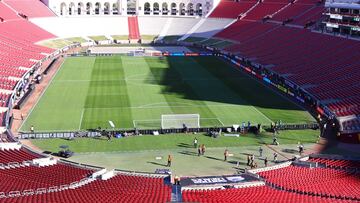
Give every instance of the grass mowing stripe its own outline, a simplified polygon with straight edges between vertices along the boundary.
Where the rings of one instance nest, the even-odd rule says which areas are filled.
[[[27,123],[28,118],[29,118],[33,111],[37,106],[39,102],[49,87],[53,82],[55,77],[56,77],[58,73],[61,69],[65,61],[65,59],[61,64],[59,69],[56,72],[51,79],[49,83],[46,87],[44,91],[43,91],[33,107],[31,109],[25,119],[21,125],[19,129],[22,131],[24,130],[23,127],[24,124]]]
[[[35,131],[64,130],[62,131],[74,130],[78,130],[79,120],[84,103],[85,97],[87,92],[88,84],[84,83],[80,85],[62,84],[54,82],[66,78],[70,79],[75,77],[79,79],[86,79],[90,77],[91,70],[94,60],[86,57],[68,57],[59,70],[54,78],[52,83],[48,85],[46,92],[41,98],[39,102],[30,115],[30,118],[24,123],[23,129],[29,129],[31,125],[35,125]]]
[[[161,127],[161,123],[156,120],[161,118],[161,114],[172,114],[173,112],[171,108],[169,107],[164,95],[162,92],[164,87],[155,80],[154,81],[155,77],[152,73],[149,66],[144,57],[123,57],[126,68],[125,69],[125,74],[127,79],[141,79],[142,81],[137,81],[137,83],[128,81],[128,91],[131,92],[130,97],[131,104],[133,107],[140,106],[145,106],[159,103],[164,104],[164,107],[160,109],[161,108],[131,108],[134,120],[154,120],[153,126],[149,126],[148,127],[149,123],[144,124],[144,127],[158,128]],[[167,64],[158,64],[157,65],[167,69]]]
[[[97,57],[93,69],[90,85],[86,99],[84,116],[82,128],[85,129],[100,127],[105,128],[109,127],[108,121],[110,120],[114,122],[117,126],[121,125],[125,127],[131,127],[128,120],[132,120],[131,115],[131,110],[127,108],[121,108],[124,107],[130,106],[126,85],[126,81],[120,79],[124,77],[124,73],[121,56],[116,56],[114,57]],[[108,93],[117,92],[121,94],[110,94]],[[101,109],[103,108],[109,108],[109,110]]]

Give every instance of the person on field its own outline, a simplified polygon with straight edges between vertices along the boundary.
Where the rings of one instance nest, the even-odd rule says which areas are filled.
[[[259,155],[261,158],[263,154],[263,150],[261,146],[259,148]]]
[[[265,157],[264,162],[265,167],[267,167],[268,161],[267,157]]]
[[[172,160],[172,156],[170,155],[168,155],[167,166],[167,167],[171,167]]]
[[[31,133],[34,133],[34,126],[32,124],[30,128]]]
[[[202,144],[201,151],[203,156],[205,153],[206,148],[204,144]]]
[[[229,157],[229,153],[228,149],[225,149],[224,154],[224,161],[227,161],[228,155]]]
[[[198,155],[199,157],[202,153],[201,150],[202,152],[200,145],[198,148]]]
[[[277,138],[276,136],[273,136],[273,143],[271,144],[275,145],[279,145],[279,141],[278,143]]]
[[[250,163],[251,159],[249,154],[247,157],[247,166],[250,166]]]
[[[300,143],[298,147],[299,149],[299,153],[301,156],[304,151],[304,146],[301,144]]]
[[[193,142],[194,148],[197,148],[198,142],[197,138],[195,137],[194,141]]]
[[[273,161],[274,159],[274,162],[277,162],[278,153],[277,155],[276,151],[273,155],[274,157]]]

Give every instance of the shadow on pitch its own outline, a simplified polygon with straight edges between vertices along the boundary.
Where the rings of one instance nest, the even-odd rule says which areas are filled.
[[[178,147],[189,148],[193,148],[195,147],[191,145],[186,143],[181,143],[177,144]]]
[[[168,57],[164,59],[159,59],[158,63],[167,63],[168,69],[162,66],[158,66],[152,62],[155,59],[145,59],[149,64],[151,73],[148,75],[149,79],[148,84],[155,84],[165,86],[162,90],[163,95],[179,95],[184,99],[197,101],[206,101],[219,102],[225,104],[252,106],[269,109],[298,110],[302,110],[301,108],[287,101],[275,94],[269,88],[265,88],[260,82],[249,78],[245,73],[240,72],[232,66],[221,60],[210,60],[206,57],[202,57],[192,58],[188,60],[178,57]],[[194,64],[205,68],[193,68]],[[254,92],[259,92],[262,94],[254,94]],[[263,98],[269,98],[265,101]],[[204,105],[200,102],[199,105]]]
[[[198,153],[187,151],[182,151],[177,153],[179,153],[179,154],[191,156],[198,156]]]
[[[146,162],[154,165],[156,165],[166,167],[168,165],[164,164],[163,164],[155,162]]]

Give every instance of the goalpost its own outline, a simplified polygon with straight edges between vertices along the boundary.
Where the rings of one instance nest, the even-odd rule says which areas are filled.
[[[169,114],[165,115],[161,115],[161,128],[163,129],[182,128],[185,126],[188,128],[200,128],[200,115],[198,114]]]

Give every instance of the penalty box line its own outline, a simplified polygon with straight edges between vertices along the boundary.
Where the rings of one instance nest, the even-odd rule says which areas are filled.
[[[136,128],[136,123],[139,122],[137,123],[142,122],[159,122],[160,125],[161,123],[161,119],[142,119],[142,120],[135,119],[134,118],[133,123],[134,128]],[[217,120],[222,126],[226,126],[225,125],[221,120],[222,119],[216,118],[200,118],[200,122],[202,120]],[[154,127],[156,127],[155,125]]]

